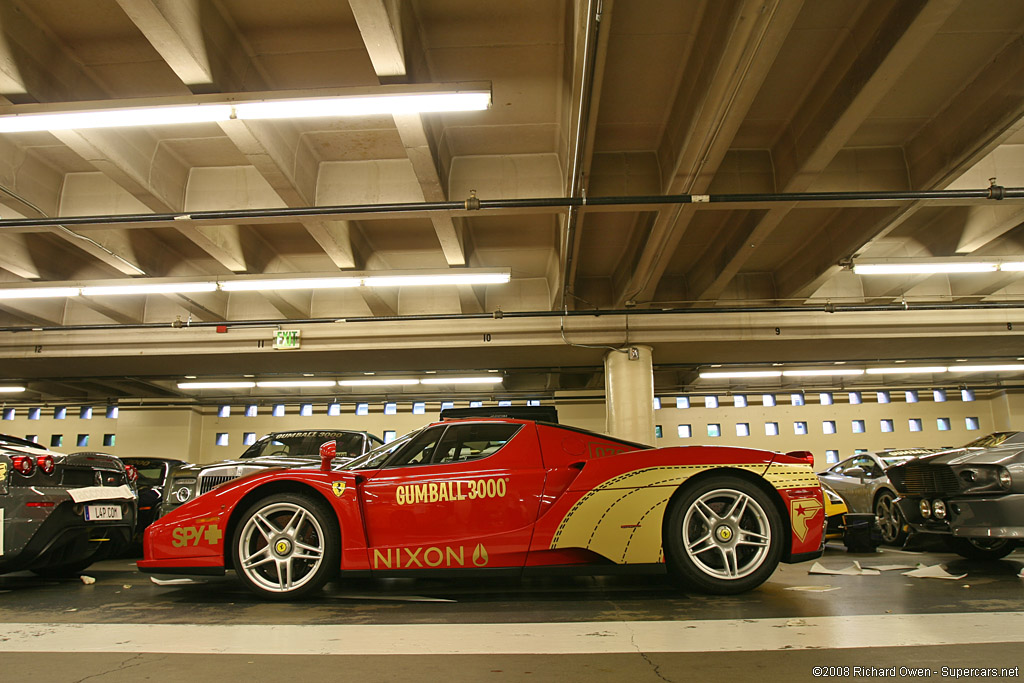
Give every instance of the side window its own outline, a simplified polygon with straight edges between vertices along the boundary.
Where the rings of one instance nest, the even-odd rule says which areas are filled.
[[[447,464],[482,459],[494,454],[508,442],[522,426],[515,424],[485,424],[463,424],[450,426],[435,451],[432,462],[439,464]]]
[[[429,464],[432,460],[435,448],[447,425],[441,425],[421,431],[385,464],[387,468],[414,465]]]
[[[831,468],[830,472],[834,474],[841,475],[843,474],[845,470],[853,466],[853,459],[847,459]]]
[[[862,468],[867,475],[872,477],[877,476],[878,468],[871,458],[862,456],[854,459],[854,466]]]

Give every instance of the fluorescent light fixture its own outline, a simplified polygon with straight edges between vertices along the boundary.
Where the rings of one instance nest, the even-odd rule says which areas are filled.
[[[934,374],[946,372],[947,368],[938,366],[932,367],[901,367],[867,368],[866,373],[870,375],[893,374]]]
[[[80,289],[76,287],[26,287],[24,288],[18,288],[0,289],[0,299],[50,298],[57,298],[79,296]]]
[[[210,381],[206,382],[200,381],[195,382],[180,382],[176,385],[180,389],[235,389],[254,388],[257,383],[250,381]]]
[[[840,368],[832,369],[787,370],[782,373],[784,377],[804,377],[827,376],[856,376],[865,374],[864,369]]]
[[[333,380],[275,380],[273,381],[257,381],[255,385],[259,388],[293,388],[316,387],[334,387],[337,383]]]
[[[146,106],[137,106],[140,100],[81,102],[71,109],[50,105],[16,105],[5,108],[13,113],[0,116],[0,133],[224,122],[234,119],[265,119],[362,116],[446,112],[480,111],[491,107],[490,83],[475,82],[456,84],[391,85],[362,88],[282,92],[222,94],[194,96],[185,101],[180,98],[156,98],[148,100]]]
[[[1016,261],[1012,262],[1003,262],[999,264],[999,269],[1002,271],[1017,272],[1024,271],[1024,261]]]
[[[339,386],[393,386],[416,385],[420,383],[420,379],[398,378],[389,379],[387,378],[381,378],[379,379],[340,380],[337,382]]]
[[[853,264],[853,273],[860,275],[920,274],[955,273],[975,273],[994,272],[998,270],[998,264],[994,262],[951,262],[947,263],[899,263],[877,264]]]
[[[225,291],[251,291],[274,290],[307,289],[351,288],[360,286],[361,282],[360,278],[346,277],[336,277],[334,278],[298,278],[276,279],[231,280],[220,283],[220,290]]]
[[[436,385],[449,384],[497,384],[502,382],[503,378],[499,376],[490,376],[486,377],[441,377],[425,378],[420,380],[420,384],[432,384]]]
[[[712,372],[703,372],[699,373],[699,377],[703,379],[720,379],[743,378],[764,378],[781,377],[782,371],[714,371]]]
[[[217,290],[217,282],[183,282],[181,283],[134,284],[107,286],[87,286],[81,288],[81,295],[86,296],[96,296],[142,294],[185,293],[213,292]]]
[[[0,393],[17,393],[24,392],[27,388],[24,386],[0,386]]]
[[[983,372],[1024,372],[1024,364],[993,364],[991,365],[967,365],[949,366],[949,372],[962,372],[966,373]]]
[[[495,284],[502,284],[510,282],[510,272],[505,272],[493,273],[442,274],[428,275],[371,276],[363,278],[363,285],[369,287],[385,287],[408,286]]]

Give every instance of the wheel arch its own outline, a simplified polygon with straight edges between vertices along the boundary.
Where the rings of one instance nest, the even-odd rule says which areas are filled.
[[[317,500],[323,502],[328,509],[333,511],[328,520],[340,536],[340,526],[330,501],[325,497],[323,493],[314,487],[302,482],[294,480],[279,480],[268,482],[248,492],[238,501],[230,515],[224,537],[225,541],[224,559],[225,569],[234,567],[235,551],[233,540],[235,531],[244,512],[257,500],[274,494],[289,493],[308,495]]]
[[[875,492],[872,498],[871,512],[874,512],[877,505],[878,501],[882,494],[888,493],[892,497],[893,501],[900,497],[890,486],[882,485]]]
[[[766,494],[778,513],[784,527],[782,557],[787,559],[792,553],[792,531],[790,517],[783,499],[779,492],[761,476],[747,470],[729,467],[719,467],[704,471],[687,479],[678,486],[669,499],[662,520],[662,544],[664,548],[666,534],[668,530],[669,516],[668,512],[679,498],[691,487],[711,477],[725,475],[734,476],[744,480],[760,489]]]

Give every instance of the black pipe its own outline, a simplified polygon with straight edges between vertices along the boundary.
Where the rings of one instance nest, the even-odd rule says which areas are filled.
[[[636,205],[665,205],[710,203],[725,204],[732,203],[846,201],[911,201],[937,199],[981,199],[1024,198],[1024,188],[1006,188],[994,185],[988,188],[972,190],[826,192],[695,195],[689,194],[592,197],[559,197],[516,199],[479,200],[479,210],[534,208]],[[317,206],[170,213],[74,216],[6,219],[0,221],[0,229],[55,226],[168,222],[176,220],[213,221],[234,221],[259,218],[292,218],[355,214],[468,211],[471,202],[467,201],[457,201]]]

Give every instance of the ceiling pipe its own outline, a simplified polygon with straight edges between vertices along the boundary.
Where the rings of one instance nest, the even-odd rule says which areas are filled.
[[[246,327],[279,327],[283,325],[303,325],[349,323],[443,321],[514,318],[591,317],[618,317],[623,316],[741,314],[822,313],[936,311],[1011,310],[1024,309],[1024,301],[1008,302],[942,303],[842,304],[828,303],[816,305],[770,306],[749,306],[639,309],[635,308],[579,311],[497,311],[493,313],[446,314],[426,314],[337,318],[333,317],[294,319],[287,318],[231,321],[199,321],[164,323],[132,323],[86,324],[59,326],[0,326],[0,332],[91,331],[136,329]]]

